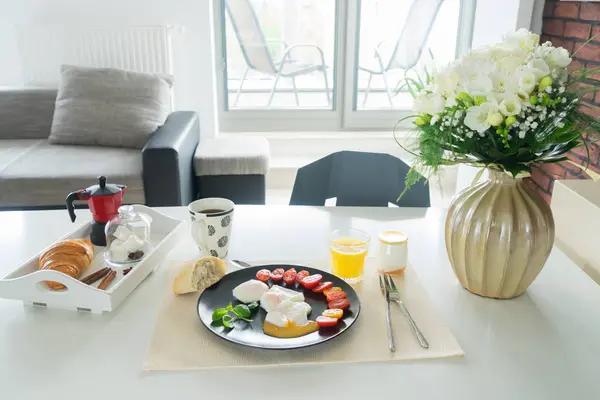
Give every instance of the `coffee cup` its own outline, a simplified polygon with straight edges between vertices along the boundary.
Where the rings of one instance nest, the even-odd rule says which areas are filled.
[[[227,257],[233,219],[234,206],[236,205],[230,200],[222,198],[205,198],[193,202],[189,204],[188,208],[191,218],[191,234],[198,247],[202,252],[203,256],[210,255],[221,258]]]

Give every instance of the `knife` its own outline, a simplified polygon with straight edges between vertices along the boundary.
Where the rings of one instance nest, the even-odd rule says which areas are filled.
[[[230,263],[235,267],[241,269],[252,267],[250,264],[243,261],[237,260],[230,260]]]

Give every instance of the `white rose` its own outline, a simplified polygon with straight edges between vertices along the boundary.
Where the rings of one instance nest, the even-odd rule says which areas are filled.
[[[519,97],[515,95],[509,95],[504,98],[498,107],[500,112],[505,116],[509,116],[516,115],[520,113],[522,108],[521,101]]]
[[[537,80],[535,75],[532,71],[528,69],[519,74],[519,91],[527,94],[527,95],[531,94],[537,85]]]
[[[459,76],[454,70],[450,69],[446,69],[438,74],[435,78],[435,82],[441,94],[450,94],[455,92],[458,84]]]
[[[497,63],[498,67],[505,70],[513,71],[519,68],[524,64],[525,58],[526,57],[521,57],[517,55],[511,55],[498,60]]]
[[[550,75],[550,69],[546,62],[542,59],[537,59],[537,58],[530,61],[527,65],[527,69],[532,73],[533,73],[538,81],[544,77]]]
[[[465,125],[471,129],[481,133],[493,126],[500,124],[502,120],[502,116],[500,115],[497,103],[493,102],[486,102],[478,106],[470,107],[467,111],[464,121]]]
[[[499,43],[492,46],[489,50],[489,57],[495,61],[497,61],[509,56],[513,55],[518,49],[506,43]]]
[[[468,62],[476,62],[489,60],[491,57],[490,52],[492,48],[485,46],[480,48],[472,50],[462,57],[459,61],[459,63]]]
[[[565,68],[571,63],[571,59],[567,50],[561,47],[557,48],[552,48],[550,52],[547,55],[545,59],[548,64],[553,67]]]
[[[536,58],[545,59],[548,54],[551,48],[546,46],[539,46],[535,48],[533,52],[533,57]]]
[[[464,85],[465,91],[472,95],[476,95],[485,96],[491,92],[493,88],[493,84],[492,79],[488,76],[482,75],[478,75],[471,79],[465,81]]]
[[[501,69],[497,69],[490,75],[492,79],[493,85],[493,89],[497,94],[501,95],[505,93],[510,93],[512,94],[518,91],[518,81],[516,76],[514,70],[512,71]]]
[[[515,32],[507,33],[503,41],[515,47],[520,48],[526,51],[529,51],[539,44],[539,35],[532,33],[526,29],[522,28]]]
[[[496,64],[488,58],[487,60],[483,60],[477,61],[472,60],[463,62],[456,70],[459,75],[459,86],[467,87],[471,81],[475,81],[482,77],[487,78],[490,73],[496,68]]]
[[[429,93],[425,91],[421,91],[416,97],[414,101],[413,109],[416,113],[423,114],[428,114],[432,115],[444,111],[444,106],[445,100],[441,94],[437,93]]]

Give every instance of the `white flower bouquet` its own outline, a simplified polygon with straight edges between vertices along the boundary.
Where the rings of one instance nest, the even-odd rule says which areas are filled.
[[[439,167],[461,163],[498,169],[516,176],[521,173],[528,172],[537,164],[559,162],[567,159],[565,153],[580,145],[587,146],[583,133],[598,133],[600,123],[585,113],[585,104],[578,101],[584,93],[597,91],[593,86],[581,86],[581,82],[600,82],[589,76],[600,71],[583,69],[569,73],[567,68],[572,61],[567,49],[553,47],[550,41],[539,45],[539,36],[523,29],[505,36],[503,41],[492,46],[474,50],[439,71],[425,72],[425,78],[407,79],[405,85],[414,97],[414,115],[407,117],[413,120],[416,141],[414,149],[407,149],[418,158],[406,181],[406,190],[421,178],[421,174],[435,173]]]

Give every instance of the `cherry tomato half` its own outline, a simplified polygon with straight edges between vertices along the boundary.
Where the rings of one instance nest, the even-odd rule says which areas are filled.
[[[345,292],[341,291],[338,291],[334,292],[330,292],[326,295],[327,301],[328,302],[329,302],[340,299],[344,299],[348,296],[347,295]]]
[[[331,292],[341,291],[343,290],[339,287],[333,287],[329,289],[325,289],[322,293],[326,295]]]
[[[332,327],[336,325],[338,321],[338,319],[324,316],[318,316],[315,321],[319,326],[320,327],[326,328],[328,327]]]
[[[350,303],[347,299],[343,298],[345,299],[339,299],[331,301],[328,304],[328,308],[333,309],[339,309],[343,310],[347,309],[350,305]]]
[[[310,275],[310,273],[309,272],[305,270],[301,270],[301,271],[297,273],[296,277],[296,281],[297,283],[301,283],[302,280],[306,277]]]
[[[262,282],[266,282],[270,279],[271,275],[271,273],[269,270],[265,269],[262,269],[258,271],[256,275],[257,280],[261,281]]]
[[[276,268],[271,274],[271,279],[274,281],[281,281],[283,277],[284,272],[285,272],[283,268]]]
[[[284,282],[287,284],[293,284],[295,281],[297,274],[295,270],[295,269],[292,268],[284,273],[283,278]]]
[[[323,311],[322,316],[330,318],[340,319],[343,315],[343,310],[341,309],[327,309]]]
[[[318,274],[314,274],[304,278],[301,282],[301,283],[305,288],[310,290],[313,289],[318,286],[322,279],[322,275]]]
[[[325,290],[332,287],[333,283],[331,282],[322,282],[313,289],[313,292],[320,293],[321,293]]]

